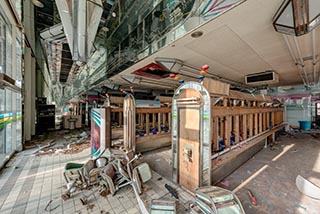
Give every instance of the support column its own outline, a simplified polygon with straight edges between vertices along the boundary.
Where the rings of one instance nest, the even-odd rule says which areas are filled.
[[[251,138],[253,136],[254,130],[253,122],[254,122],[253,118],[253,114],[249,114],[249,137]]]
[[[263,120],[262,113],[259,113],[258,119],[259,121],[259,133],[261,133],[263,129],[262,125],[263,127]]]
[[[239,129],[239,115],[236,115],[234,118],[234,124],[235,138],[235,142],[236,144],[239,143],[240,134]]]
[[[254,114],[254,135],[257,135],[258,133],[258,114]]]
[[[247,138],[247,115],[243,115],[242,118],[242,136],[243,140],[246,140]]]
[[[219,128],[219,118],[217,117],[213,117],[212,121],[213,139],[213,150],[219,150],[219,132],[218,134]]]
[[[32,86],[31,88],[32,82],[32,65],[31,67],[32,60],[31,53],[31,49],[27,47],[25,47],[24,58],[25,63],[24,66],[24,115],[24,139],[27,141],[31,140],[32,130],[31,126],[32,116]]]
[[[119,126],[122,127],[123,126],[123,111],[121,112],[120,110],[119,112],[119,118],[118,116],[119,120]]]
[[[160,135],[161,132],[161,113],[158,113],[158,131]]]
[[[231,117],[232,118],[231,116],[226,116],[225,125],[225,144],[227,148],[230,148],[230,139],[231,133],[232,121]]]
[[[146,134],[149,135],[150,133],[149,120],[149,113],[146,113]]]

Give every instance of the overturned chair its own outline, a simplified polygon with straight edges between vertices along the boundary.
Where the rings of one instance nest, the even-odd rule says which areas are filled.
[[[98,178],[101,171],[108,163],[108,159],[105,157],[99,157],[98,159],[92,160],[87,161],[85,164],[75,163],[67,163],[65,167],[64,176],[67,183],[67,191],[66,193],[62,195],[62,199],[66,200],[70,198],[72,193],[73,193],[78,190],[82,190],[87,188],[93,185],[98,183]]]
[[[133,185],[140,195],[143,191],[142,185],[148,181],[152,178],[150,167],[147,163],[140,163],[135,166],[134,167],[132,163],[140,157],[137,155],[133,156],[127,155],[125,159],[117,159],[110,163],[105,167],[103,171],[101,171],[99,180],[101,186],[102,186],[109,190],[112,195],[113,195],[121,188],[128,185]],[[124,160],[127,163],[123,164]]]

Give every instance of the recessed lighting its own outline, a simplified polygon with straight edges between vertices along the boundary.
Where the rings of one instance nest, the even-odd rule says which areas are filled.
[[[191,37],[196,38],[200,37],[204,34],[203,33],[202,31],[196,31],[192,33],[191,36]]]

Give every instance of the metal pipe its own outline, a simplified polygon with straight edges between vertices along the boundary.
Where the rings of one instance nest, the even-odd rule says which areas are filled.
[[[315,39],[316,37],[315,32],[315,28],[312,32],[312,50],[313,62],[312,60],[313,68],[313,72],[314,84],[317,84],[319,79],[317,78],[318,74],[317,74],[318,72],[316,70],[316,63],[317,65],[316,58],[316,46],[315,42],[316,43]]]
[[[294,35],[293,39],[294,37],[294,41],[299,57],[301,62],[301,66],[303,71],[306,78],[307,86],[310,86],[310,83],[306,72],[303,58],[301,52],[298,42],[296,37]]]
[[[299,65],[299,64],[296,59],[295,57],[291,46],[286,35],[283,34],[283,37],[289,50],[291,56],[296,66]],[[306,81],[304,77],[303,78],[303,74],[300,68],[299,69],[299,73],[304,84],[305,85],[306,85]]]

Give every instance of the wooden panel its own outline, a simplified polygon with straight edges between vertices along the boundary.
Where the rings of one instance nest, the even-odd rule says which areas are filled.
[[[200,162],[200,153],[199,149],[200,135],[199,128],[200,130],[200,113],[198,108],[179,108],[179,141],[179,184],[192,192],[198,187],[199,187],[200,181],[199,171],[200,167],[199,160]]]
[[[225,123],[225,144],[228,149],[230,146],[230,140],[232,124],[232,117],[230,116],[226,116]]]
[[[204,87],[209,91],[209,93],[215,94],[226,95],[228,96],[229,94],[229,90],[230,86],[229,84],[214,80],[209,78],[205,78],[203,82]]]
[[[254,132],[254,128],[253,123],[254,123],[253,114],[250,114],[248,119],[249,127],[249,137],[252,137]]]
[[[254,135],[258,134],[258,114],[254,114]]]
[[[163,113],[167,112],[165,113],[171,112],[171,107],[163,107],[159,108],[136,108],[136,113]],[[111,112],[118,112],[123,111],[123,108],[119,107],[120,108],[112,108]]]
[[[247,138],[247,115],[242,115],[242,136],[243,140],[246,140]]]
[[[259,133],[261,133],[263,129],[263,118],[262,113],[259,113],[258,116],[259,129]]]
[[[219,135],[218,130],[219,132],[219,119],[218,117],[214,117],[212,121],[213,125],[212,123],[213,134],[212,132],[213,136],[212,134],[213,138],[212,138],[213,140],[213,149],[215,150],[219,150],[219,145],[218,141]]]
[[[155,128],[156,120],[156,114],[154,113],[152,113],[152,127]]]
[[[235,138],[235,143],[239,143],[239,139],[240,135],[239,126],[240,125],[239,122],[239,115],[238,115],[234,117],[234,124],[233,128],[234,126]]]
[[[136,151],[138,152],[142,152],[154,150],[160,148],[162,148],[166,146],[170,146],[171,144],[171,133],[163,133],[161,134],[152,135],[141,137],[137,137],[136,140]]]
[[[270,127],[270,113],[266,113],[266,117],[267,129],[271,128]]]
[[[265,108],[247,107],[212,107],[212,115],[215,116],[231,116],[247,114],[263,113],[268,112],[282,112],[285,110],[282,108],[271,108],[265,107]]]
[[[161,103],[172,103],[172,97],[170,96],[171,97],[163,96],[159,96],[157,97]]]
[[[123,125],[123,112],[119,112],[119,122],[118,120],[119,124],[118,122],[119,126],[121,126]]]
[[[124,100],[124,97],[117,97],[111,96],[110,99],[110,103],[117,104],[123,104]]]
[[[111,140],[112,142],[111,137],[112,139],[111,133],[112,135],[111,130],[111,109],[112,108],[109,107],[105,108],[105,115],[106,113],[105,120],[105,125],[106,141],[106,148],[111,148]]]
[[[161,113],[158,113],[158,130],[160,134],[161,132]]]
[[[149,114],[146,114],[146,134],[149,135],[150,133],[150,127],[149,122],[150,124]]]

